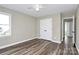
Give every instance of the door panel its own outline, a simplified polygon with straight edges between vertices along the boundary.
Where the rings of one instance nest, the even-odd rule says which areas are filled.
[[[50,18],[46,19],[44,19],[40,20],[40,38],[48,40],[52,40],[52,19]]]

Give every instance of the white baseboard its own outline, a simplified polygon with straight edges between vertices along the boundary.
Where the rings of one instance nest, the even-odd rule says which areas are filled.
[[[77,45],[76,46],[78,52],[79,54],[79,49]]]
[[[51,39],[48,41],[51,41],[57,43],[61,43],[61,41],[56,41]],[[37,37],[40,39],[43,39],[39,37]]]
[[[59,43],[60,45],[61,41],[58,41],[52,40],[52,42]]]
[[[2,46],[0,46],[0,49],[6,48],[17,44],[25,42],[33,39],[37,38],[39,37],[33,37],[35,38],[29,38],[29,39],[17,42],[16,42],[9,44]],[[50,41],[58,43],[62,43],[59,41],[50,40]],[[39,39],[40,39],[41,38],[39,38]]]
[[[0,49],[6,48],[17,44],[25,42],[36,38],[38,37],[33,37],[35,38],[30,38],[26,40],[21,41],[10,44],[2,46],[0,46]]]

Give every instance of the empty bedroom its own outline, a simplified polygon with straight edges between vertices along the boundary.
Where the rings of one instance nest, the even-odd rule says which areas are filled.
[[[0,55],[78,55],[79,53],[79,5],[77,4],[0,4]]]

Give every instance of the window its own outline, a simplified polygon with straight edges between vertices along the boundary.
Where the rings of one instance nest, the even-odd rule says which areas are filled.
[[[11,34],[10,23],[10,16],[6,14],[2,13],[0,13],[0,38],[2,36],[6,36]]]

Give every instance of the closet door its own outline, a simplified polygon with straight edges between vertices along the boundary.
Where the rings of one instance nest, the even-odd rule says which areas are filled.
[[[46,19],[41,19],[40,22],[40,38],[48,40],[51,40],[52,42],[52,30],[53,32],[52,27],[52,18],[48,18]]]

